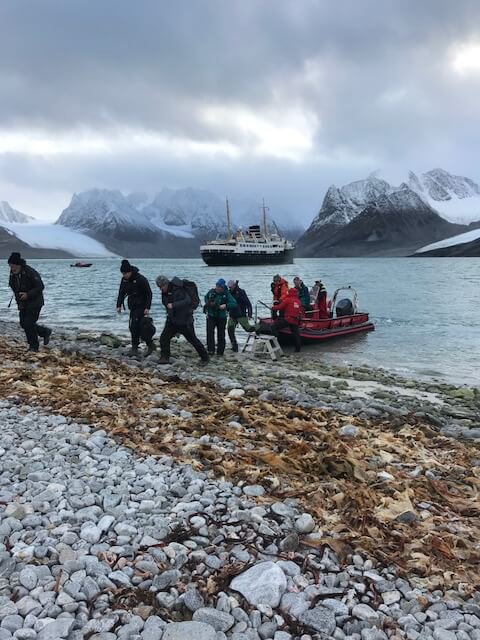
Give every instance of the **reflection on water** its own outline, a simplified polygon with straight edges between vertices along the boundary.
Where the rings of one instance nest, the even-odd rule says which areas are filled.
[[[239,279],[241,286],[246,289],[253,303],[258,300],[271,301],[270,284],[273,275],[279,270],[290,282],[298,274],[309,287],[315,279],[322,278],[331,294],[338,286],[350,284],[358,290],[361,309],[369,311],[377,330],[367,334],[347,337],[321,344],[305,347],[299,357],[316,359],[332,364],[368,365],[392,369],[398,372],[480,385],[477,361],[480,355],[480,259],[298,259],[295,264],[277,267],[208,268],[199,260],[132,260],[150,280],[154,293],[152,312],[159,329],[164,321],[164,311],[153,279],[161,273],[171,277],[175,275],[195,280],[202,295],[213,285],[218,277]],[[115,308],[120,277],[119,260],[95,260],[94,268],[86,269],[71,269],[67,260],[32,260],[31,264],[41,272],[46,285],[46,304],[43,316],[53,325],[127,334],[128,317],[126,313],[117,316]],[[10,296],[8,288],[8,267],[4,263],[0,267],[0,304],[4,310],[2,317],[16,319],[16,309],[6,310]],[[196,320],[199,335],[203,337],[205,320],[199,309]],[[259,307],[259,315],[265,315],[265,310]],[[239,338],[247,335],[238,329]]]

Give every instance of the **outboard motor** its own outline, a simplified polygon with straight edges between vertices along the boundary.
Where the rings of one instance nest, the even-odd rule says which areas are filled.
[[[346,316],[354,314],[354,307],[352,302],[349,298],[345,298],[338,301],[336,305],[336,316],[339,317]]]

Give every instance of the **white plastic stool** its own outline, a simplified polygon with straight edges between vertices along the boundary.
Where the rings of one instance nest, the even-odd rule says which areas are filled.
[[[263,335],[265,334],[258,335],[250,332],[242,349],[242,352],[250,352],[253,356],[266,354],[270,356],[272,360],[277,360],[279,356],[283,356],[283,352],[276,337],[272,335]]]

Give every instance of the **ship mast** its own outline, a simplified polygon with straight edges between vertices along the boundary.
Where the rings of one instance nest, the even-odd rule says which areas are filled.
[[[263,198],[262,200],[262,204],[263,220],[263,224],[264,236],[267,237],[267,226],[266,213],[269,208],[265,206],[265,202]]]
[[[226,207],[227,221],[228,239],[232,239],[231,226],[230,211],[228,197],[226,200]]]

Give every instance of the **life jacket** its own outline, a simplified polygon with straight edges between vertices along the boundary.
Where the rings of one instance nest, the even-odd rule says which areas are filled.
[[[271,290],[273,295],[273,300],[282,301],[286,296],[289,290],[289,286],[287,281],[283,278],[278,282],[272,282],[271,286]]]

